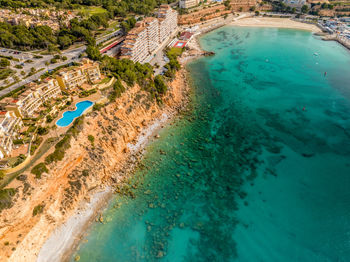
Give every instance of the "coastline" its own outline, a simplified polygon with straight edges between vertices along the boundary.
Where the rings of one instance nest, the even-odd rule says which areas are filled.
[[[68,260],[77,247],[85,233],[90,227],[93,222],[97,220],[98,215],[102,213],[112,198],[115,197],[110,188],[105,189],[107,190],[95,192],[91,198],[94,199],[90,202],[86,201],[80,204],[80,208],[63,224],[51,234],[42,247],[38,256],[38,262],[55,261]],[[205,55],[205,52],[200,45],[199,38],[206,33],[227,25],[254,27],[264,27],[287,28],[311,31],[315,33],[322,31],[314,25],[305,24],[288,19],[282,18],[262,18],[258,19],[249,17],[249,18],[240,19],[235,21],[229,21],[216,27],[211,25],[202,27],[200,31],[188,44],[190,50],[184,52],[183,56],[179,59],[183,67],[188,63]],[[142,130],[139,135],[135,144],[127,144],[130,150],[131,156],[135,156],[134,165],[139,161],[143,154],[143,150],[156,134],[158,130],[168,123],[176,114],[170,115],[163,113],[160,118],[155,120],[152,124]],[[281,21],[289,20],[287,23],[279,24]],[[188,73],[184,67],[182,73],[186,74]],[[62,256],[56,256],[59,252]],[[133,171],[129,171],[130,176]],[[55,243],[60,242],[59,246]]]
[[[91,224],[107,205],[113,197],[112,188],[109,184],[102,183],[103,186],[89,190],[84,193],[84,200],[77,202],[77,207],[71,212],[65,214],[63,220],[54,225],[54,229],[47,229],[45,239],[40,239],[34,248],[31,242],[31,233],[34,235],[39,232],[40,227],[29,233],[25,240],[18,245],[16,255],[10,257],[9,261],[29,261],[33,256],[38,254],[37,261],[60,261],[63,259],[68,259],[77,246],[84,234]],[[189,46],[190,50],[186,50],[180,60],[183,67],[178,74],[176,81],[182,82],[188,92],[188,79],[186,69],[184,68],[186,64],[202,56],[206,53],[200,46],[199,39],[203,34],[226,25],[257,27],[272,27],[297,29],[318,32],[310,26],[314,26],[317,30],[317,26],[306,24],[308,28],[307,30],[303,23],[283,18],[242,18],[236,21],[229,21],[215,28],[211,25],[203,26],[198,34],[190,41]],[[170,121],[181,109],[176,110],[165,110],[139,131],[137,138],[127,145],[129,150],[127,153],[130,159],[124,160],[126,165],[135,165],[142,157],[143,149],[153,138],[157,131]],[[127,170],[115,179],[117,184],[127,177],[132,174],[132,167]],[[32,248],[34,249],[29,257],[21,257],[22,254]],[[278,19],[291,21],[278,26]],[[20,247],[25,247],[23,252],[20,251]],[[273,20],[277,23],[268,22],[269,19]],[[109,165],[108,168],[111,168],[110,172],[114,171]],[[103,181],[106,178],[102,177]]]
[[[99,221],[99,217],[110,202],[116,196],[113,192],[113,188],[109,186],[102,189],[101,188],[97,189],[79,204],[73,215],[68,217],[68,220],[55,229],[42,246],[38,255],[37,262],[43,262],[68,261],[71,256],[76,249],[88,229],[91,227],[92,223]],[[163,128],[180,112],[184,109],[187,104],[184,104],[180,110],[175,111],[165,110],[158,119],[154,119],[149,125],[142,129],[134,143],[128,143],[130,159],[125,165],[129,170],[126,171],[123,179],[126,179],[132,175],[134,169],[143,156],[145,148],[153,139],[157,139],[159,130]],[[184,68],[177,73],[186,77],[181,79],[181,80],[188,91],[187,73],[186,69]]]

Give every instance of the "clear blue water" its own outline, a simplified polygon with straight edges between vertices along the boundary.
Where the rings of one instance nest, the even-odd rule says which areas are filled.
[[[87,109],[93,105],[93,102],[86,100],[87,101],[83,101],[76,104],[76,109],[73,111],[68,111],[64,112],[62,116],[56,123],[57,126],[61,127],[65,127],[70,125],[74,120],[76,118],[82,115],[86,109]]]
[[[285,29],[224,27],[201,37],[201,43],[206,50],[215,51],[215,56],[202,58],[190,64],[188,68],[193,79],[192,108],[160,133],[160,138],[149,145],[144,159],[130,181],[134,197],[116,196],[104,214],[104,224],[95,223],[71,258],[79,254],[81,261],[238,261],[243,262],[350,261],[350,54],[346,49],[334,42],[323,42],[309,32]]]

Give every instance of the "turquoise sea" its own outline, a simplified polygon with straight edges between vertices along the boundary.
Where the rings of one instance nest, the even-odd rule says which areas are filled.
[[[192,111],[177,119],[160,133],[160,138],[149,145],[145,157],[133,178],[135,198],[115,196],[104,214],[104,224],[95,223],[73,255],[71,261],[79,254],[81,261],[167,261],[171,262],[190,261],[288,262],[297,261],[350,261],[350,52],[335,42],[325,42],[305,31],[271,28],[245,28],[226,26],[201,37],[202,48],[216,52],[215,56],[202,58],[191,63],[188,67],[193,80],[193,93]]]

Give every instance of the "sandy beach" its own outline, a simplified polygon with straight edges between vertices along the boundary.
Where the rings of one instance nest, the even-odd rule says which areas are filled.
[[[239,19],[229,24],[237,26],[258,27],[267,27],[284,28],[297,29],[311,31],[315,33],[322,32],[320,28],[313,24],[309,24],[296,21],[292,20],[288,18],[281,18],[261,17],[249,17],[247,18]]]

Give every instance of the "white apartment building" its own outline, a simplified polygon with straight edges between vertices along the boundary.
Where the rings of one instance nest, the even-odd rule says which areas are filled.
[[[130,30],[122,47],[122,57],[130,59],[135,62],[139,62],[141,63],[146,60],[149,54],[148,49],[148,43],[147,30],[143,23],[140,22],[136,24],[136,27],[131,30]]]
[[[147,31],[147,42],[148,52],[151,53],[159,46],[159,23],[157,19],[153,17],[148,17],[144,19],[145,26]]]
[[[20,95],[19,95],[17,103],[19,111],[23,116],[28,117],[33,116],[35,112],[37,112],[39,108],[43,103],[42,99],[40,98],[39,93],[34,90],[30,89],[28,89]]]
[[[121,58],[129,59],[135,62],[143,63],[150,59],[154,51],[161,45],[168,40],[171,35],[176,32],[177,26],[177,12],[168,5],[161,5],[157,13],[158,19],[151,17],[147,17],[142,21],[137,23],[134,28],[130,30],[125,40],[121,49]]]
[[[158,11],[159,29],[159,42],[161,43],[165,41],[175,32],[177,28],[178,16],[177,12],[174,10],[168,5],[161,5]]]

